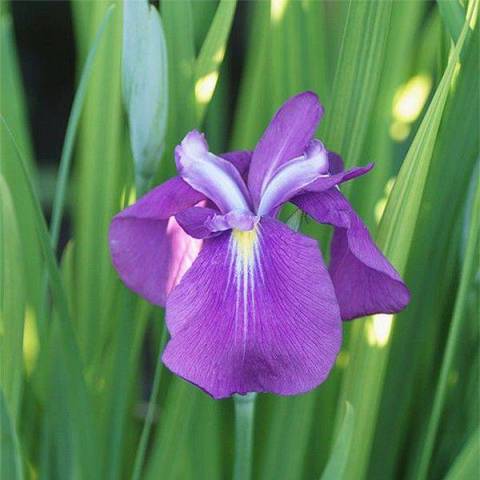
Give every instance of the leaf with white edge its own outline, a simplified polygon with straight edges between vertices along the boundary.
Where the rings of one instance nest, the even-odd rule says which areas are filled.
[[[128,115],[132,150],[135,164],[135,174],[137,186],[143,186],[152,176],[155,172],[163,152],[167,120],[168,98],[167,53],[164,33],[160,15],[156,8],[144,1],[127,0],[124,5],[123,32],[123,58],[122,71],[124,100]]]

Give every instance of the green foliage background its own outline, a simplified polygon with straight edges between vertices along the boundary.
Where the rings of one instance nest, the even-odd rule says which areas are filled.
[[[476,0],[357,1],[274,0],[270,1],[164,1],[159,2],[168,55],[168,116],[164,152],[152,185],[174,174],[173,148],[192,127],[205,130],[212,150],[252,149],[276,108],[291,95],[308,88],[318,93],[326,111],[318,133],[329,149],[340,152],[347,166],[376,162],[373,172],[343,189],[369,225],[378,242],[412,289],[412,303],[398,317],[377,316],[344,324],[344,347],[329,381],[307,395],[286,398],[260,394],[256,409],[253,478],[267,480],[327,479],[474,479],[480,472],[478,301],[479,295],[479,38]],[[47,224],[39,202],[38,167],[33,154],[25,97],[8,3],[0,3],[0,479],[131,479],[146,414],[153,369],[162,342],[163,314],[123,288],[111,266],[106,234],[111,217],[135,197],[135,176],[121,86],[123,4],[115,1],[71,1],[78,52],[78,82],[53,197],[51,225]],[[140,479],[222,479],[231,477],[234,444],[232,400],[214,401],[197,389],[161,369],[158,398],[154,398],[151,433],[143,444],[145,456]],[[61,216],[72,218],[72,238],[56,258]],[[329,237],[322,228],[305,220],[301,229],[325,245]],[[231,34],[239,35],[245,56],[241,63],[228,41]],[[237,23],[240,8],[247,21]]]

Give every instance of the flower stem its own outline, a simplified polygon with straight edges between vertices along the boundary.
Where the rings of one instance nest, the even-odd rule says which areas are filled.
[[[256,393],[250,393],[244,396],[238,395],[234,395],[235,414],[235,454],[233,480],[250,480],[251,476],[253,453],[254,413],[255,407]]]
[[[154,378],[146,416],[140,439],[136,454],[134,468],[131,479],[136,480],[140,479],[149,437],[153,421],[158,393],[160,384],[162,368],[162,364],[160,356],[166,343],[168,334],[166,325],[164,324],[161,336],[158,357],[155,369]]]

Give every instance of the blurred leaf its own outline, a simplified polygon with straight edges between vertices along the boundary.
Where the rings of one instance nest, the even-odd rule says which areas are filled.
[[[439,6],[440,13],[450,33],[452,39],[455,43],[457,41],[462,29],[463,25],[465,21],[465,12],[462,6],[458,0],[437,0],[438,8]]]
[[[480,244],[480,184],[477,183],[475,196],[469,224],[467,246],[460,281],[459,289],[456,300],[452,321],[448,335],[445,351],[431,413],[428,424],[426,437],[414,477],[421,480],[426,478],[435,443],[436,434],[439,428],[440,418],[444,406],[447,389],[448,376],[451,370],[456,348],[459,343],[458,338],[462,322],[466,317],[465,312],[467,305],[467,298],[470,284],[478,272],[478,248]]]
[[[353,407],[347,402],[345,410],[344,418],[336,440],[334,444],[326,467],[321,477],[321,480],[335,480],[343,478],[352,441],[355,417],[354,417]]]
[[[169,93],[168,120],[165,155],[167,160],[162,164],[157,176],[156,181],[162,180],[174,174],[175,170],[173,158],[173,148],[186,133],[197,126],[196,117],[196,105],[194,95],[194,67],[195,63],[194,32],[191,0],[185,0],[177,2],[161,2],[161,16],[163,20],[169,61],[168,76]]]
[[[164,34],[161,19],[157,9],[146,0],[140,2],[132,0],[124,2],[123,33],[123,95],[129,119],[131,144],[135,163],[135,173],[137,180],[137,187],[144,185],[156,171],[163,152],[167,120],[168,98],[167,54]]]
[[[122,8],[116,7],[107,26],[93,63],[80,125],[75,176],[75,196],[79,201],[74,202],[73,223],[73,233],[75,240],[75,297],[74,322],[83,358],[88,366],[101,359],[101,350],[113,327],[114,318],[110,313],[118,288],[117,278],[113,271],[108,248],[107,233],[110,220],[119,209],[121,192],[128,177],[129,149],[125,148],[126,137],[122,114],[121,91],[120,84],[121,74]],[[89,2],[90,20],[88,44],[92,46],[95,36],[110,6],[109,2]]]
[[[24,471],[17,432],[12,417],[9,413],[2,389],[0,387],[0,442],[1,446],[0,451],[0,478],[7,480],[20,480],[24,479]]]
[[[190,478],[185,473],[185,469],[189,467],[187,460],[188,456],[185,447],[188,436],[190,423],[194,414],[193,405],[197,395],[204,395],[204,393],[195,391],[195,387],[178,378],[174,378],[170,385],[159,425],[154,444],[152,446],[152,453],[144,476],[145,480],[156,480],[160,474],[165,478]]]
[[[342,47],[340,53],[332,91],[332,103],[330,109],[326,114],[323,124],[325,128],[323,137],[328,148],[338,153],[343,157],[346,168],[358,164],[359,156],[363,146],[370,116],[376,96],[383,64],[387,36],[389,29],[392,4],[391,0],[368,2],[350,1],[347,19],[344,30]]]
[[[35,234],[35,228],[31,220],[34,214],[28,198],[28,190],[19,168],[15,150],[5,129],[0,128],[0,172],[9,186],[12,201],[16,211],[19,234],[24,258],[28,259],[28,275],[24,277],[29,307],[35,324],[41,301],[41,281],[43,269],[41,253],[37,242],[31,241]],[[36,170],[33,163],[33,158],[25,96],[20,69],[18,64],[12,20],[8,13],[2,12],[0,20],[0,113],[16,133],[20,151],[25,159],[27,170],[32,178],[36,178]],[[45,332],[40,327],[40,334]]]
[[[474,163],[478,156],[479,131],[465,127],[475,122],[479,98],[477,57],[479,36],[477,29],[465,50],[465,60],[459,73],[455,88],[448,102],[435,148],[412,244],[413,248],[408,260],[407,283],[413,293],[411,305],[401,316],[395,325],[387,374],[385,381],[375,442],[372,450],[377,454],[372,457],[369,478],[390,478],[398,467],[404,464],[402,445],[407,441],[410,447],[409,461],[414,462],[413,450],[422,425],[411,416],[412,409],[424,418],[431,412],[433,396],[432,376],[437,374],[441,351],[439,344],[443,345],[446,327],[450,321],[453,296],[458,286],[457,271],[458,245],[458,223],[469,182],[476,176],[472,174]],[[458,388],[460,397],[465,398],[465,390]],[[419,441],[418,448],[423,448],[423,442]],[[473,335],[469,334],[470,341],[474,341]],[[448,177],[448,189],[444,188]],[[455,452],[449,447],[450,455]]]
[[[51,248],[50,239],[45,220],[42,213],[39,202],[34,190],[32,181],[28,173],[25,161],[21,155],[12,133],[4,119],[0,114],[1,124],[15,148],[18,166],[28,190],[28,200],[34,213],[33,223],[36,231],[36,235],[43,254],[49,278],[54,304],[58,313],[58,322],[53,322],[51,338],[55,338],[59,348],[49,349],[47,344],[45,350],[45,354],[54,367],[58,366],[52,358],[61,355],[61,365],[66,370],[53,369],[53,372],[65,372],[61,387],[49,391],[54,394],[68,392],[70,400],[66,414],[66,418],[70,421],[70,425],[65,422],[60,422],[60,430],[69,432],[76,441],[76,448],[75,453],[84,458],[76,464],[87,476],[91,475],[91,471],[94,467],[93,461],[96,443],[98,439],[94,433],[95,429],[91,420],[88,395],[84,381],[80,354],[71,322],[67,299],[55,256]],[[55,402],[50,400],[48,407],[55,410],[56,418],[60,420]],[[58,378],[51,373],[46,377],[53,382]],[[60,405],[64,406],[64,398],[59,398]],[[81,429],[76,424],[77,420],[81,424]],[[88,436],[93,436],[87,441]]]
[[[444,108],[468,27],[466,23],[463,32],[450,58],[449,63],[426,114],[404,161],[383,215],[377,238],[379,245],[401,274],[403,274],[411,250],[413,235],[417,221],[435,143]],[[378,410],[390,345],[387,338],[387,342],[372,342],[372,331],[374,332],[374,322],[386,321],[383,317],[370,318],[366,322],[358,321],[352,326],[351,351],[351,360],[344,377],[341,399],[352,403],[358,419],[355,428],[352,452],[348,464],[345,478],[359,479],[364,477],[370,456],[372,439],[377,420]],[[394,325],[390,324],[389,334]]]
[[[247,46],[245,65],[240,85],[238,105],[235,112],[231,146],[232,150],[241,149],[253,149],[275,108],[272,104],[272,92],[268,87],[265,79],[270,77],[271,73],[269,61],[269,55],[271,47],[270,32],[270,2],[248,2],[248,8],[249,40]]]
[[[67,127],[66,134],[61,156],[58,176],[52,210],[52,216],[50,229],[51,235],[51,240],[54,250],[57,247],[62,216],[63,213],[73,151],[82,109],[84,103],[87,90],[87,86],[92,73],[92,69],[94,60],[98,47],[112,14],[113,6],[110,6],[97,32],[93,43],[88,54],[80,79],[73,103]]]
[[[206,107],[209,103],[214,93],[219,74],[219,68],[224,58],[228,39],[236,7],[237,0],[220,0],[216,13],[194,66],[195,97],[197,106],[197,114],[200,124],[202,121]]]
[[[18,419],[23,377],[23,336],[26,293],[24,279],[25,273],[23,259],[22,245],[20,241],[18,225],[16,219],[16,215],[9,189],[2,175],[0,175],[0,366],[0,387],[3,392],[3,400],[8,408],[14,429]]]
[[[476,430],[471,436],[455,460],[445,479],[446,480],[468,480],[477,478],[479,470],[480,446],[480,426]]]

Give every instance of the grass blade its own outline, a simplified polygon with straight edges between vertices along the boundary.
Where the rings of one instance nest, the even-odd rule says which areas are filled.
[[[454,73],[468,28],[467,22],[461,36],[450,58],[449,63],[421,125],[405,159],[383,215],[377,239],[381,248],[400,272],[404,272],[412,244],[413,233],[416,225],[437,134]],[[374,429],[377,422],[378,409],[390,345],[387,338],[377,339],[375,333],[378,329],[378,323],[387,321],[381,316],[358,322],[352,327],[351,352],[351,362],[343,381],[341,399],[351,402],[357,414],[358,421],[355,427],[353,446],[345,477],[354,479],[363,478],[367,469]],[[390,334],[393,324],[389,318],[387,327]]]
[[[14,422],[11,415],[9,413],[2,389],[0,387],[0,436],[2,448],[0,450],[0,475],[1,479],[22,480],[26,477],[24,475],[23,460],[21,455],[18,437]]]
[[[457,457],[446,477],[445,480],[458,480],[475,479],[480,468],[479,462],[480,454],[480,428],[479,426],[471,436],[459,455]]]
[[[9,412],[10,420],[13,424],[12,428],[16,428],[22,392],[23,374],[23,340],[26,293],[24,280],[25,268],[16,215],[9,189],[2,175],[0,175],[0,366],[0,387],[3,392],[5,407]]]
[[[54,249],[57,247],[62,216],[65,202],[68,180],[70,173],[73,150],[82,111],[87,91],[87,86],[92,74],[94,62],[97,50],[111,17],[114,6],[112,4],[108,9],[93,42],[87,57],[80,79],[73,103],[67,127],[65,139],[62,151],[54,201],[52,208],[52,215],[50,227],[51,242]]]
[[[0,115],[1,125],[8,135],[17,152],[17,162],[29,195],[28,199],[35,214],[33,220],[35,227],[36,235],[42,251],[48,273],[54,304],[58,313],[58,322],[54,322],[51,338],[56,340],[60,348],[50,349],[46,345],[46,355],[52,357],[61,356],[61,364],[65,370],[53,368],[53,372],[64,372],[62,387],[52,389],[53,394],[65,391],[69,394],[69,406],[70,410],[66,415],[70,422],[68,426],[62,423],[60,427],[63,432],[66,428],[70,428],[69,432],[76,441],[76,453],[85,458],[76,465],[90,478],[93,478],[95,444],[97,439],[91,417],[91,411],[88,406],[90,402],[84,381],[81,359],[75,335],[72,328],[71,319],[66,295],[56,259],[51,248],[50,238],[42,211],[24,160],[19,151],[13,135],[4,118]],[[53,382],[60,379],[50,371],[49,379]],[[46,403],[51,408],[55,408],[55,401]],[[81,419],[81,428],[75,423]],[[64,406],[63,398],[57,400]],[[55,411],[56,418],[61,419],[60,415]],[[53,361],[52,367],[58,367]],[[91,434],[92,438],[88,439]]]
[[[202,46],[194,67],[195,97],[197,108],[197,115],[198,123],[201,124],[207,107],[214,93],[219,74],[219,70],[225,54],[227,42],[236,8],[237,0],[221,0],[219,4],[206,38]]]
[[[437,0],[438,7],[441,15],[450,33],[451,38],[455,42],[457,41],[462,29],[465,19],[465,12],[462,6],[458,0]]]
[[[447,387],[448,375],[451,369],[456,348],[459,343],[458,338],[462,320],[464,320],[467,301],[467,295],[473,276],[478,273],[477,255],[480,237],[480,187],[478,184],[472,210],[467,245],[462,271],[458,295],[456,300],[454,312],[449,332],[443,360],[431,414],[428,424],[427,433],[421,457],[414,477],[421,480],[427,477],[428,469],[434,446],[436,434],[439,427],[440,418],[445,401]]]
[[[327,147],[343,156],[346,167],[358,164],[359,156],[364,143],[369,119],[378,87],[383,63],[386,42],[390,21],[392,2],[389,0],[376,2],[364,2],[350,1],[347,19],[344,31],[343,40],[333,86],[331,108],[326,114],[324,124],[326,128],[324,137]]]
[[[353,434],[355,418],[353,408],[347,402],[343,421],[339,431],[339,433],[329,458],[328,463],[322,475],[321,480],[335,480],[343,477],[347,462],[348,456],[350,451]]]

